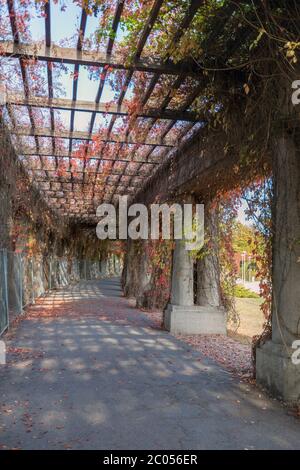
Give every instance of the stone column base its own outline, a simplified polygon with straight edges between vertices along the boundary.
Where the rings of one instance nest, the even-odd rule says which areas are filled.
[[[296,365],[292,363],[291,355],[296,351],[291,348],[287,351],[286,347],[270,340],[256,349],[256,377],[257,383],[265,388],[274,396],[282,399],[286,402],[292,404],[300,404],[300,365]]]
[[[185,306],[168,304],[168,305],[164,313],[164,324],[166,329],[175,334],[184,334],[188,335],[193,334],[222,334],[226,335],[226,317],[224,309],[215,307],[205,306]]]

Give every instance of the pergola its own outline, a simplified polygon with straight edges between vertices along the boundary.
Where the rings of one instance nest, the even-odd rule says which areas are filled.
[[[170,157],[180,142],[189,138],[204,125],[191,106],[200,94],[202,73],[195,63],[175,63],[168,57],[163,61],[143,56],[143,51],[153,27],[159,16],[164,0],[155,0],[139,37],[134,57],[127,63],[115,49],[115,39],[122,16],[125,1],[117,1],[112,24],[112,34],[108,37],[105,53],[91,49],[83,43],[89,17],[82,8],[76,47],[63,47],[52,42],[52,30],[55,26],[51,16],[51,1],[45,3],[44,27],[45,37],[44,42],[22,42],[16,19],[16,8],[13,0],[6,0],[13,40],[0,41],[0,49],[3,60],[18,60],[22,76],[23,93],[7,93],[8,127],[16,149],[34,185],[38,187],[50,205],[61,214],[88,223],[95,222],[95,211],[100,202],[116,203],[119,195],[134,195],[163,162]],[[101,68],[96,98],[89,101],[78,99],[78,78],[84,66]],[[72,99],[62,98],[55,90],[52,68],[53,63],[74,66],[72,89]],[[27,71],[27,63],[47,64],[48,95],[33,93]],[[147,86],[143,94],[140,107],[133,115],[125,99],[136,74],[141,72],[147,74]],[[124,71],[126,77],[116,102],[101,102],[110,70]],[[203,2],[199,0],[192,0],[187,6],[181,25],[170,40],[170,45],[174,48],[191,25],[194,17]],[[77,112],[91,113],[87,130],[75,130],[74,121]],[[162,77],[171,83],[160,101],[151,100]],[[63,126],[57,121],[55,110],[70,112],[69,127]],[[30,125],[20,125],[14,111],[28,109]],[[37,123],[34,114],[35,110],[50,112],[50,126],[41,121]],[[97,131],[95,124],[97,114],[111,118],[104,129]],[[124,132],[119,133],[116,125],[119,118],[125,118],[126,124]],[[189,79],[190,91],[180,96],[180,87]],[[172,99],[177,92],[180,97],[176,105],[172,107]],[[99,143],[96,152],[92,151],[95,140]],[[77,141],[81,142],[80,153],[76,147]],[[46,146],[41,143],[41,137],[47,140]],[[80,160],[79,168],[74,164]],[[177,125],[179,130],[174,134]],[[158,131],[153,132],[158,125]]]
[[[294,341],[299,341],[300,283],[300,200],[299,111],[291,98],[299,83],[299,10],[295,2],[248,0],[183,0],[179,2],[171,0],[70,0],[70,10],[76,10],[76,20],[65,11],[63,21],[58,21],[57,0],[40,0],[40,41],[31,25],[33,20],[27,10],[23,24],[18,14],[31,4],[31,0],[3,0],[0,4],[0,76],[5,86],[5,106],[1,89],[1,126],[6,128],[2,135],[1,167],[4,245],[11,249],[16,238],[10,225],[19,225],[24,213],[36,236],[33,240],[46,261],[49,253],[60,258],[62,252],[80,259],[92,256],[106,265],[108,249],[95,245],[96,208],[103,202],[117,205],[119,195],[127,195],[135,203],[202,201],[205,205],[205,248],[196,261],[177,239],[174,244],[128,239],[122,278],[124,295],[136,298],[142,308],[165,308],[164,326],[175,334],[226,334],[225,311],[234,295],[236,279],[232,227],[236,218],[235,200],[245,191],[254,193],[250,210],[252,219],[262,216],[255,224],[259,237],[255,242],[253,253],[259,266],[265,323],[263,333],[256,340],[256,380],[274,395],[294,404],[299,402],[300,371],[291,360]],[[56,74],[68,71],[68,78],[60,83]],[[98,13],[108,26],[98,21]],[[82,76],[86,91],[81,90]],[[101,9],[105,3],[107,16]],[[94,27],[95,37],[89,38]],[[68,39],[64,40],[64,25]]]

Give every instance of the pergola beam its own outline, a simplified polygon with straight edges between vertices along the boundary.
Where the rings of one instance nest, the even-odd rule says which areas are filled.
[[[86,191],[82,189],[82,185],[80,185],[80,189],[77,191],[70,189],[62,189],[58,190],[48,189],[40,189],[44,193],[46,197],[56,199],[54,198],[62,199],[60,198],[65,198],[71,200],[75,200],[77,204],[78,203],[82,205],[89,206],[93,206],[93,200],[91,199],[87,201],[88,200],[82,200],[82,193]],[[98,191],[96,191],[95,195],[102,195],[105,188],[104,187]],[[136,191],[136,187],[131,187],[131,192]],[[56,192],[67,193],[64,195],[56,194],[58,193]],[[125,188],[124,186],[120,186],[122,192]],[[106,193],[110,195],[110,191],[105,191]],[[109,183],[109,188],[114,185],[110,184]],[[120,193],[119,190],[117,195],[122,193]]]
[[[86,26],[87,20],[87,16],[86,12],[84,8],[82,8],[80,26],[79,34],[77,44],[77,50],[80,51],[82,50],[83,41],[85,33]],[[74,101],[77,99],[78,87],[79,65],[75,64],[74,68],[73,83],[73,87],[72,100]],[[70,119],[70,131],[73,132],[74,130],[75,110],[72,109]],[[71,165],[70,155],[72,152],[72,138],[69,141],[69,166],[72,170],[72,163]],[[51,46],[51,43],[46,45]]]
[[[50,0],[44,4],[45,22],[45,41],[47,46],[51,46],[51,11]],[[47,63],[47,68],[48,90],[48,95],[50,99],[53,98],[53,81],[52,68]],[[54,110],[50,108],[50,116],[51,128],[54,132],[55,128],[55,119]],[[55,152],[55,139],[52,139],[53,152]],[[56,160],[56,166],[58,163],[57,158]]]
[[[7,0],[7,5],[8,7],[9,17],[12,31],[13,39],[14,37],[14,41],[17,45],[19,42],[19,33],[17,27],[16,17],[14,5],[14,1],[12,0]]]
[[[108,42],[106,50],[106,54],[111,55],[113,49],[116,36],[119,24],[122,14],[124,6],[125,0],[119,0],[117,3],[112,24],[112,30]],[[108,70],[105,66],[102,70],[102,72],[95,101],[96,103],[100,102],[103,91]],[[95,122],[96,116],[96,112],[92,112],[89,128],[89,133],[92,134]],[[110,132],[108,129],[107,137],[110,137]],[[100,162],[98,161],[97,169],[99,168]],[[100,156],[102,156],[103,152],[101,149]],[[85,160],[83,165],[86,165]],[[89,151],[86,149],[86,153]],[[112,121],[114,119],[113,115]]]
[[[72,184],[72,180],[67,180],[48,179],[44,178],[38,179],[40,178],[35,178],[33,183],[49,183],[68,184]],[[81,186],[83,185],[86,186],[86,185],[91,186],[91,183],[87,181],[83,182],[74,180],[73,183],[74,185],[77,184]],[[116,187],[115,183],[106,182],[108,183],[103,182],[103,189],[105,190],[105,185]],[[131,187],[136,189],[140,187],[140,183],[137,184],[139,185],[133,185],[131,182]],[[55,190],[51,189],[47,189],[49,190],[57,192],[67,190],[62,188],[63,189],[57,189]],[[123,185],[125,184],[121,182],[118,186],[124,187],[125,190],[126,188],[127,187]],[[42,188],[40,188],[41,190],[46,191],[48,191]]]
[[[112,137],[108,139],[105,137],[98,136],[98,134],[89,134],[89,132],[77,131],[72,132],[68,130],[55,130],[55,131],[50,128],[42,128],[20,127],[10,127],[9,129],[10,133],[15,135],[22,136],[27,136],[48,137],[62,139],[70,139],[85,140],[89,141],[96,137],[102,142],[115,143],[122,143],[134,145],[140,145],[151,146],[155,145],[164,147],[173,148],[177,143],[169,144],[162,141],[149,139],[149,140],[139,142],[136,140],[134,140],[130,137],[124,139],[116,137]]]
[[[20,156],[42,156],[56,158],[54,157],[61,158],[68,158],[70,154],[66,151],[62,151],[56,150],[54,154],[51,149],[45,149],[41,148],[38,155],[37,155],[36,151],[34,147],[21,147],[16,151]],[[94,156],[89,156],[87,153],[87,160],[98,160],[109,161],[117,163],[126,163],[154,165],[158,165],[162,162],[156,161],[157,162],[142,160],[138,160],[122,159],[118,158],[117,160],[114,158]],[[70,159],[75,159],[82,158],[77,155],[75,150],[75,153],[70,155]]]
[[[110,172],[109,176],[122,176],[143,179],[151,175],[147,174],[141,174],[133,173],[125,174],[119,171],[113,171],[115,172]],[[102,177],[100,176],[108,177],[106,176],[108,175],[104,174],[105,170],[103,172],[99,171],[98,172],[94,171],[87,170],[85,171],[75,169],[77,170],[64,170],[64,173],[70,174],[71,173],[81,174],[85,173],[89,175],[97,174],[97,176]],[[57,169],[41,168],[34,168],[26,167],[27,170],[33,172],[37,172],[46,171],[49,173],[53,173],[53,172],[57,173]],[[58,179],[61,176],[57,176]]]
[[[179,63],[175,64],[170,61],[162,63],[157,61],[142,59],[138,59],[133,63],[126,62],[123,57],[95,51],[89,51],[77,50],[77,48],[72,48],[62,47],[52,44],[48,47],[45,43],[35,42],[28,44],[15,43],[12,41],[0,41],[0,55],[6,57],[10,57],[67,64],[74,64],[97,67],[103,67],[107,66],[116,70],[126,70],[175,75],[183,74],[197,78],[200,72],[194,63]]]
[[[82,185],[80,183],[80,188],[78,191],[70,189],[66,189],[66,188],[58,190],[48,189],[39,188],[40,190],[44,192],[46,197],[51,198],[57,198],[62,199],[60,198],[72,199],[76,200],[77,203],[88,205],[93,205],[93,200],[91,199],[88,201],[83,201],[82,198],[82,194],[85,190],[82,189]],[[98,191],[95,192],[96,195],[102,194],[105,187],[104,187]],[[69,194],[64,195],[60,195],[56,193],[59,192],[64,192]],[[131,191],[136,191],[136,187],[131,187]],[[123,186],[121,184],[119,188],[122,188],[122,190],[127,189]],[[109,183],[108,185],[109,187],[113,186],[113,184]],[[105,193],[110,194],[109,190]],[[76,199],[77,197],[81,199],[77,200]],[[54,194],[49,194],[49,193],[53,193]]]
[[[18,47],[20,44],[20,37],[18,29],[18,24],[16,20],[16,13],[14,4],[14,0],[7,0],[7,4],[12,32],[14,40],[13,45],[14,47]],[[19,56],[19,61],[21,72],[22,82],[25,96],[28,97],[29,95],[29,89],[30,89],[26,64],[23,58]],[[35,126],[34,117],[32,112],[32,108],[28,105],[28,111],[31,127],[34,128]],[[37,137],[35,137],[35,140],[37,151],[39,150],[39,143]],[[40,158],[41,165],[44,164],[40,156]],[[1,54],[1,46],[0,48],[0,56]]]
[[[7,104],[23,106],[30,106],[34,107],[55,109],[60,110],[89,112],[105,114],[110,114],[123,116],[127,116],[129,112],[127,105],[119,105],[112,103],[97,103],[93,101],[75,100],[60,98],[50,98],[46,96],[31,96],[25,97],[19,94],[7,94]],[[138,117],[149,118],[197,122],[199,118],[194,112],[186,112],[167,109],[162,110],[149,108],[141,111],[137,115]]]

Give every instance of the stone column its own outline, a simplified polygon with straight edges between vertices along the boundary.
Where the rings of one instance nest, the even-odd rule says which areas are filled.
[[[105,259],[101,259],[100,265],[101,267],[101,276],[106,277],[108,276],[107,261],[108,261],[107,258],[103,258]]]
[[[134,244],[132,240],[128,239],[127,244],[127,249],[125,257],[124,266],[124,268],[122,274],[122,285],[123,287],[124,295],[130,297],[134,295],[134,263],[135,259],[134,252]]]
[[[172,274],[171,297],[171,304],[175,305],[194,306],[193,294],[194,296],[193,287],[193,260],[189,252],[185,249],[185,245],[183,240],[175,240],[175,247],[173,255],[173,269]]]
[[[300,366],[293,363],[291,355],[296,351],[292,347],[294,341],[300,340],[300,156],[292,136],[286,136],[279,139],[273,149],[273,169],[275,185],[273,209],[274,224],[273,255],[273,294],[272,317],[272,339],[268,341],[257,349],[257,361],[256,366],[257,382],[264,386],[274,395],[283,398],[286,402],[297,403],[300,399]]]
[[[116,255],[115,258],[115,273],[118,277],[120,274],[120,260],[119,256]]]
[[[113,276],[114,265],[113,262],[113,256],[114,255],[110,254],[108,256],[107,266],[108,270],[108,274],[109,276]]]
[[[112,254],[111,257],[111,272],[114,277],[116,274],[115,256],[115,254]]]
[[[194,305],[193,278],[193,266],[194,262],[189,251],[186,248],[183,240],[176,240],[173,257],[172,281],[170,302],[165,311],[164,319],[165,327],[173,333],[184,334],[226,334],[226,329],[224,311],[208,304],[202,305]]]
[[[205,211],[205,229],[206,237],[209,241],[205,251],[207,251],[197,262],[197,304],[203,306],[222,307],[220,277],[220,270],[218,254],[218,239],[219,235],[218,226],[218,217],[217,208],[207,207]]]
[[[147,296],[151,288],[151,273],[149,269],[149,260],[147,246],[148,248],[148,241],[143,239],[142,244],[142,248],[139,255],[138,274],[138,284],[135,296],[136,298],[136,306],[140,308],[148,308],[149,306],[148,304],[149,300]],[[155,287],[159,289],[159,286]]]

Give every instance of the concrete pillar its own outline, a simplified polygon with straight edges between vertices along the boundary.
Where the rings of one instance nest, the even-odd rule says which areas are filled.
[[[134,295],[134,261],[135,256],[134,247],[134,243],[132,240],[128,239],[127,244],[127,249],[124,262],[124,267],[122,275],[122,283],[124,294],[125,296],[129,296],[130,297]]]
[[[8,252],[7,257],[7,276],[8,298],[8,303],[9,309],[13,315],[21,313],[23,308],[23,280],[22,263],[21,254],[14,253],[12,252]]]
[[[217,208],[213,208],[208,206],[205,209],[205,229],[206,239],[208,239],[208,246],[204,248],[204,256],[197,260],[197,304],[203,306],[222,307],[220,277],[220,270],[218,254],[218,239],[219,235],[218,226],[218,215]]]
[[[109,254],[108,261],[108,268],[109,274],[110,276],[114,276],[114,258],[113,260],[114,255],[113,254]]]
[[[192,306],[194,305],[193,292],[193,260],[189,253],[185,248],[184,240],[175,240],[175,248],[173,254],[173,266],[171,290],[171,305],[177,305]]]
[[[264,386],[274,395],[282,398],[286,401],[292,403],[300,403],[300,365],[294,364],[291,356],[296,350],[292,348],[293,342],[300,339],[300,241],[300,156],[292,137],[282,137],[275,143],[273,151],[273,168],[275,185],[273,210],[274,222],[273,255],[273,294],[272,317],[272,338],[257,349],[256,362],[256,370],[257,382]]]
[[[119,256],[115,256],[115,272],[117,276],[119,276],[121,271],[120,268],[120,260]]]
[[[138,284],[135,296],[136,298],[136,303],[137,307],[144,307],[149,308],[149,295],[153,298],[153,291],[151,295],[151,282],[152,276],[150,266],[150,262],[148,254],[148,248],[147,250],[148,241],[144,240],[142,242],[142,248],[139,254],[139,263],[137,267],[138,269]]]
[[[118,262],[118,258],[116,254],[114,254],[113,257],[114,274],[114,276],[118,276],[119,274]]]
[[[103,258],[105,259],[101,259],[100,265],[101,267],[101,276],[106,277],[108,276],[107,258]]]
[[[184,241],[176,240],[173,256],[172,282],[170,302],[165,310],[164,321],[166,329],[176,334],[226,334],[226,328],[223,311],[210,305],[202,306],[198,305],[194,305],[193,278],[193,260],[190,252],[186,250]]]

